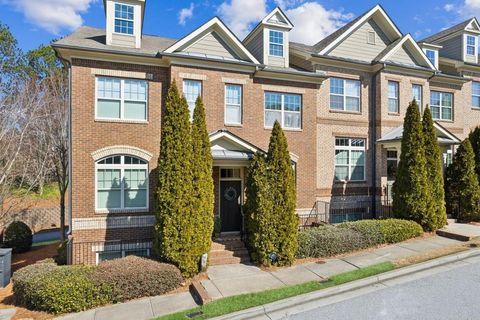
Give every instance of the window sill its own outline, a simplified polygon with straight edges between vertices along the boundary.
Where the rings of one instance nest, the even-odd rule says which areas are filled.
[[[111,119],[105,119],[97,118],[93,121],[97,122],[112,123],[116,123],[135,124],[147,124],[150,122],[146,120],[137,120]]]
[[[332,113],[349,114],[360,115],[363,113],[360,111],[355,111],[341,110],[329,109],[329,112]]]
[[[282,127],[283,132],[284,131],[297,132],[303,132],[303,129],[288,128]],[[265,130],[273,130],[273,127],[264,127]]]
[[[480,111],[480,107],[471,107],[471,109],[476,111]]]
[[[454,123],[454,120],[444,119],[433,119],[433,121],[439,122],[450,123]]]
[[[240,124],[230,123],[224,123],[224,126],[229,127],[243,127],[243,124],[239,123]]]
[[[336,180],[335,179],[334,184],[344,184],[342,185],[351,184],[366,184],[367,182],[367,180],[352,181],[348,180]]]
[[[95,209],[95,213],[98,214],[113,214],[132,213],[149,213],[149,209],[147,208],[142,208],[138,209]]]
[[[136,35],[132,34],[117,32],[113,32],[113,34],[124,36],[126,36],[130,37],[135,38],[135,36]]]
[[[388,112],[388,115],[393,116],[400,116],[400,113],[390,112]]]

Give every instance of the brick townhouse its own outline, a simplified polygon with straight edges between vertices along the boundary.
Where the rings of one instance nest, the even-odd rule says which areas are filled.
[[[285,130],[296,175],[298,212],[302,217],[319,211],[319,202],[326,208],[351,205],[350,212],[331,218],[331,222],[373,215],[372,205],[379,201],[388,202],[399,156],[403,119],[408,103],[415,97],[422,109],[429,105],[433,113],[439,141],[446,164],[450,161],[454,148],[480,120],[480,67],[477,50],[480,27],[475,17],[417,43],[409,34],[402,33],[381,6],[376,6],[312,46],[289,41],[289,32],[295,27],[279,7],[264,18],[242,42],[216,16],[181,39],[142,35],[146,0],[105,0],[106,29],[83,27],[53,45],[68,67],[71,87],[71,184],[70,230],[72,263],[94,263],[130,254],[149,255],[154,221],[154,196],[160,141],[160,132],[167,88],[174,79],[187,100],[192,112],[197,95],[204,99],[214,162],[215,200],[215,215],[221,217],[222,232],[241,232],[246,170],[254,152],[266,150],[274,121],[278,120]]]

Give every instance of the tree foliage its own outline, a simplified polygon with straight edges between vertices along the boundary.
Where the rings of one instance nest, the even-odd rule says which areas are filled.
[[[415,100],[410,103],[405,117],[400,159],[396,179],[393,186],[393,212],[396,217],[415,221],[421,225],[424,229],[429,231],[435,229],[434,216],[431,194],[427,177],[425,152],[424,148],[425,142],[419,109]]]
[[[199,266],[199,261],[194,241],[196,232],[193,215],[194,213],[192,199],[193,190],[192,179],[192,145],[189,110],[185,98],[180,96],[176,83],[172,82],[166,98],[166,105],[161,130],[161,138],[160,155],[158,165],[158,182],[156,196],[157,204],[154,245],[153,250],[155,255],[179,267],[184,275],[189,276],[198,272]]]
[[[443,172],[443,161],[434,126],[431,112],[429,108],[426,108],[423,116],[423,132],[425,141],[424,146],[426,161],[427,180],[431,194],[432,205],[434,208],[434,214],[432,224],[434,230],[442,228],[446,224],[447,220],[445,204],[445,198]]]
[[[475,159],[473,149],[470,141],[467,137],[459,146],[455,155],[454,155],[452,164],[447,168],[446,197],[449,212],[458,219],[462,221],[467,221],[478,220],[480,217],[480,190],[479,181],[475,169]]]
[[[474,154],[476,166],[475,165],[476,169],[477,176],[480,182],[480,126],[478,126],[473,130],[471,131],[469,135],[469,139],[471,143]]]
[[[211,245],[211,237],[214,225],[214,185],[212,172],[213,162],[211,152],[211,146],[206,124],[206,116],[202,98],[198,97],[193,115],[192,128],[192,148],[195,162],[192,166],[194,207],[195,239],[194,241],[197,245],[197,255],[199,256],[210,251]]]

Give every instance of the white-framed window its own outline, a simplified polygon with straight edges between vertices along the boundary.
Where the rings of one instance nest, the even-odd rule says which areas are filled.
[[[335,180],[340,181],[365,181],[365,139],[349,138],[336,137],[335,140]]]
[[[435,50],[427,49],[425,51],[426,58],[427,57],[434,66],[436,66],[436,52]]]
[[[116,33],[120,33],[124,34],[133,35],[134,33],[134,6],[120,3],[115,3],[115,24],[114,28]]]
[[[472,107],[475,108],[480,108],[480,82],[472,82]]]
[[[330,78],[330,109],[335,110],[349,111],[358,112],[360,111],[360,80],[351,80],[336,78]]]
[[[368,44],[372,44],[375,45],[376,43],[376,33],[373,31],[368,31],[367,36],[367,42]]]
[[[283,128],[297,129],[301,129],[301,120],[302,99],[301,95],[295,94],[290,94],[271,92],[265,92],[264,98],[265,108],[265,121],[264,123],[266,128],[271,128],[277,120]]]
[[[147,121],[148,105],[148,82],[144,80],[123,79],[107,77],[96,77],[96,119],[124,120]]]
[[[422,85],[417,84],[413,84],[412,87],[412,94],[413,98],[417,103],[421,111],[423,108],[423,89]]]
[[[430,106],[432,113],[432,118],[436,120],[453,120],[453,93],[440,92],[432,91],[430,95]]]
[[[225,84],[225,124],[242,124],[242,86],[235,84]]]
[[[223,179],[240,179],[241,177],[241,169],[239,168],[221,168],[220,171],[220,178]]]
[[[96,209],[101,210],[113,210],[111,211],[126,209],[148,209],[148,201],[149,197],[148,186],[148,164],[145,160],[129,155],[117,155],[104,158],[96,162]]]
[[[467,35],[466,38],[466,54],[469,55],[475,56],[476,54],[476,38],[475,36]]]
[[[388,112],[393,113],[399,113],[399,83],[395,81],[388,81]]]
[[[269,55],[272,56],[283,57],[284,55],[284,33],[280,31],[270,30],[269,33]]]
[[[107,251],[100,251],[96,253],[96,263],[98,264],[107,261],[123,258],[128,256],[133,255],[141,257],[149,257],[151,249],[147,248],[148,249],[127,249],[123,250]]]
[[[191,80],[185,79],[187,80],[183,80],[183,93],[187,101],[190,113],[190,119],[193,119],[193,114],[195,107],[196,101],[199,96],[202,96],[202,81],[198,80]]]

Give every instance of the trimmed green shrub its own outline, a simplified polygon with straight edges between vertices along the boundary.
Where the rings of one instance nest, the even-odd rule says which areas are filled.
[[[12,248],[14,253],[20,253],[25,252],[30,250],[32,245],[32,232],[28,225],[20,221],[14,221],[6,228],[4,238],[4,246],[8,248]]]
[[[272,198],[272,221],[276,236],[272,239],[277,259],[274,264],[281,266],[290,265],[294,261],[298,243],[298,216],[295,211],[296,205],[296,189],[294,173],[288,147],[287,139],[279,123],[275,121],[272,131],[267,156],[267,175],[270,188],[269,193]]]
[[[453,158],[453,163],[447,168],[447,179],[446,183],[447,187],[446,198],[449,212],[458,219],[462,221],[471,221],[480,219],[480,187],[478,178],[475,169],[475,161],[472,146],[468,137],[459,146]]]
[[[163,260],[179,267],[183,275],[188,276],[198,273],[200,259],[195,241],[196,225],[193,207],[192,160],[192,146],[190,116],[188,105],[184,97],[182,98],[174,81],[170,87],[166,99],[166,105],[161,128],[161,142],[158,166],[158,180],[156,196],[156,202],[157,206],[156,213],[155,235],[153,249],[154,254]]]
[[[396,243],[423,235],[423,229],[417,222],[398,219],[387,219],[385,220],[364,220],[352,222],[348,222],[337,225],[329,225],[313,228],[300,232],[299,237],[299,248],[296,256],[300,258],[305,258],[309,257],[313,258],[326,257],[350,252],[389,243]]]
[[[28,266],[14,273],[12,278],[13,286],[13,295],[17,304],[22,305],[30,309],[48,312],[54,314],[84,311],[85,310],[108,303],[111,293],[109,288],[93,281],[94,266],[59,266],[49,263],[42,263]]]
[[[475,129],[470,132],[469,137],[468,137],[471,143],[475,158],[477,176],[480,182],[480,126],[477,126]]]
[[[248,171],[246,183],[246,202],[244,207],[245,215],[245,223],[247,239],[247,245],[252,261],[262,265],[271,265],[269,254],[275,252],[275,248],[273,240],[276,236],[276,232],[272,214],[272,200],[269,188],[265,158],[262,154],[255,154],[252,160]]]
[[[401,242],[406,240],[420,236],[423,234],[423,230],[421,226],[417,223],[413,221],[396,219],[388,219],[384,220],[379,220],[384,238],[384,242],[389,244]]]
[[[423,123],[424,146],[426,161],[427,180],[431,194],[431,204],[435,210],[431,220],[428,224],[429,231],[437,230],[445,226],[447,222],[447,217],[446,213],[443,171],[443,160],[438,141],[430,109],[428,107],[424,110],[422,125]]]
[[[192,167],[193,181],[192,179],[194,192],[193,197],[195,210],[192,213],[192,218],[196,232],[194,233],[196,248],[196,255],[199,257],[204,254],[210,252],[212,235],[214,228],[214,186],[212,170],[213,164],[210,139],[207,131],[205,111],[202,99],[199,95],[197,99],[192,122],[192,154],[195,155],[195,163]]]
[[[426,161],[424,146],[425,145],[422,124],[418,106],[415,100],[409,104],[404,121],[404,127],[401,145],[401,152],[396,179],[393,185],[392,191],[393,195],[393,212],[396,217],[404,219],[416,221],[426,230],[433,230],[433,219],[435,210],[432,204],[430,186],[427,180]]]
[[[95,282],[106,287],[111,287],[112,291],[112,295],[110,301],[114,303],[138,298],[165,294],[179,287],[183,281],[180,271],[174,265],[165,264],[149,259],[133,256],[128,256],[126,258],[103,262],[97,266],[93,276]]]
[[[66,240],[61,243],[57,250],[57,254],[54,259],[55,262],[59,265],[66,265],[67,263],[67,243],[68,241]]]
[[[363,235],[359,232],[352,229],[335,227],[335,226],[327,225],[309,229],[299,232],[297,258],[314,258],[327,257],[350,252],[362,249],[367,248],[368,244]]]

